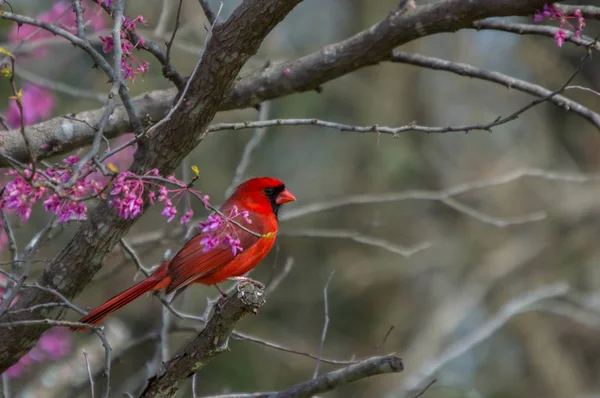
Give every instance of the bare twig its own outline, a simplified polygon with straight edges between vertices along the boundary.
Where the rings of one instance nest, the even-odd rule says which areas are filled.
[[[565,88],[565,90],[576,89],[584,91],[589,92],[597,96],[600,96],[600,92],[597,91],[587,87],[577,85],[573,85]]]
[[[312,380],[316,379],[318,375],[321,361],[319,360],[322,356],[330,318],[329,317],[328,292],[328,288],[334,274],[336,270],[333,270],[330,274],[325,285],[323,290],[324,308],[324,321],[322,329],[320,344],[319,349],[319,359],[317,359],[314,370]]]
[[[502,31],[522,35],[538,35],[548,37],[553,39],[557,33],[562,28],[546,25],[539,25],[512,22],[496,19],[484,19],[473,22],[472,28],[479,30],[491,30]],[[596,51],[600,51],[600,44],[593,39],[584,35],[577,37],[573,32],[563,29],[566,36],[564,40],[566,42],[571,43],[577,46],[588,47]]]
[[[241,340],[248,341],[255,343],[274,349],[284,352],[290,353],[306,357],[326,363],[330,364],[339,365],[344,365],[353,364],[359,362],[356,360],[340,360],[325,358],[305,352],[295,350],[279,344],[271,342],[267,340],[255,337],[235,330],[232,334],[232,338],[237,340]]]
[[[72,9],[76,16],[77,34],[78,37],[83,40],[87,40],[85,36],[85,28],[83,12],[81,4],[81,0],[72,0]]]
[[[234,176],[230,185],[225,192],[225,196],[226,198],[230,196],[235,188],[241,183],[250,164],[251,158],[254,151],[260,144],[266,133],[266,126],[262,127],[256,127],[253,135],[246,145],[239,163],[235,171]],[[271,103],[268,101],[261,104],[258,119],[258,123],[266,121],[269,114]]]
[[[171,37],[168,43],[167,42],[166,53],[166,64],[168,65],[170,64],[171,50],[173,44],[178,30],[180,25],[180,18],[183,0],[179,0],[176,17],[175,24]],[[165,0],[165,4],[170,2],[170,0]],[[165,75],[168,71],[164,70],[163,68],[163,72]]]
[[[75,305],[70,301],[62,294],[56,290],[48,287],[42,286],[37,283],[29,285],[24,283],[23,288],[32,288],[40,290],[52,294],[61,300],[64,305],[82,315],[86,315],[88,313]],[[33,308],[32,306],[27,308]]]
[[[36,172],[37,164],[37,160],[28,135],[25,130],[25,117],[22,94],[23,96],[22,89],[17,89],[15,78],[16,63],[14,57],[10,56],[11,69],[9,77],[10,86],[12,90],[13,95],[11,99],[16,102],[19,113],[19,128],[28,156],[28,160],[31,164],[31,174],[24,177],[28,180],[31,181]]]
[[[355,231],[349,230],[323,229],[304,229],[302,230],[284,230],[278,234],[281,236],[300,237],[321,238],[329,238],[350,239],[356,242],[381,248],[404,257],[409,257],[432,246],[430,242],[426,242],[410,247],[406,247],[395,244],[383,239],[365,235]]]
[[[9,246],[9,250],[11,254],[12,263],[11,264],[11,272],[16,275],[20,268],[19,256],[16,242],[14,234],[4,209],[2,208],[0,212],[4,231],[8,238]],[[6,286],[1,298],[0,307],[0,314],[4,314],[10,307],[19,289],[23,282],[23,275],[15,282],[12,278],[8,278]]]
[[[207,0],[199,0],[199,2],[209,23],[210,27],[211,26],[215,25],[218,19],[219,15],[219,12],[215,15],[211,9],[209,4]]]
[[[413,398],[418,398],[422,396],[428,390],[437,382],[437,379],[432,379],[421,391],[416,394]]]
[[[124,249],[134,262],[134,263],[139,271],[141,272],[147,277],[150,275],[151,271],[145,268],[142,264],[140,259],[133,248],[123,239],[122,238],[119,242],[119,243],[123,249]]]
[[[565,14],[573,14],[577,10],[581,11],[582,15],[586,18],[593,19],[600,19],[600,7],[589,5],[590,6],[580,5],[574,5],[556,4],[555,6]]]
[[[327,392],[346,384],[362,379],[380,374],[401,372],[404,368],[401,358],[394,355],[384,356],[369,358],[347,367],[324,374],[314,379],[300,383],[283,391],[269,395],[269,398],[301,398],[314,396],[316,394]]]
[[[600,175],[573,173],[565,173],[535,168],[522,168],[493,178],[480,180],[456,185],[440,191],[431,191],[411,190],[379,194],[367,194],[344,197],[337,199],[314,203],[293,208],[280,215],[280,221],[287,221],[312,214],[352,205],[382,203],[407,200],[431,200],[440,201],[473,191],[509,183],[525,177],[554,181],[559,181],[571,183],[581,183],[593,181],[600,181]],[[535,213],[525,216],[536,218]]]
[[[392,62],[408,64],[430,69],[447,71],[462,76],[479,79],[502,85],[510,89],[516,90],[533,95],[540,98],[547,98],[547,101],[566,111],[575,113],[583,117],[600,129],[600,115],[586,107],[562,95],[556,95],[552,96],[552,91],[541,86],[494,71],[476,67],[472,65],[464,63],[453,62],[442,59],[419,54],[394,50],[391,59]],[[569,89],[569,85],[565,90]]]
[[[85,361],[89,379],[91,392],[91,398],[95,398],[94,383],[91,371],[90,364],[88,360],[88,356],[87,352],[84,350],[82,350]]]

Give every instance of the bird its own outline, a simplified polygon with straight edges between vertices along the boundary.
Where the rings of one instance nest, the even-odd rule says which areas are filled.
[[[155,291],[164,290],[167,295],[173,292],[181,292],[191,284],[198,283],[206,285],[214,285],[223,293],[217,284],[227,280],[251,280],[243,276],[257,266],[273,247],[278,229],[278,213],[281,205],[295,201],[295,196],[289,191],[281,180],[271,177],[261,177],[250,179],[240,184],[219,209],[220,213],[232,220],[205,227],[188,241],[171,259],[166,261],[146,278],[88,313],[78,322],[97,326],[106,316],[128,304],[145,293]],[[207,246],[208,242],[216,238],[218,243],[213,247]],[[75,331],[88,330],[84,327],[71,327]]]

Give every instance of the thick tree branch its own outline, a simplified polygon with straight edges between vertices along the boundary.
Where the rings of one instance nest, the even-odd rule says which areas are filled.
[[[239,284],[236,292],[214,306],[215,312],[203,330],[183,349],[168,362],[164,371],[150,379],[140,397],[146,398],[153,397],[171,397],[175,395],[184,380],[192,375],[206,365],[209,360],[228,350],[228,342],[236,323],[247,314],[256,312],[258,308],[264,304],[264,292],[253,283],[245,282]]]
[[[235,78],[246,61],[255,54],[264,38],[301,0],[244,0],[228,20],[214,29],[212,38],[208,42],[197,73],[191,82],[184,106],[179,107],[167,122],[139,142],[131,170],[138,174],[155,167],[163,174],[170,174],[187,154],[204,138],[204,131],[218,110],[223,99],[232,87]],[[68,298],[74,297],[85,287],[100,268],[106,256],[132,226],[133,220],[124,220],[105,202],[101,202],[89,215],[70,242],[45,270],[39,281],[41,285],[53,288]],[[4,342],[0,348],[0,372],[4,371],[32,347],[48,326],[41,324],[36,326],[0,330],[0,339]],[[8,314],[0,318],[0,322],[17,322],[21,320],[53,318],[60,317],[65,310],[42,307],[34,311]],[[21,297],[14,309],[26,308],[54,300],[52,295],[42,291],[27,290]]]
[[[489,20],[483,20],[474,22],[472,28],[479,30],[491,30],[502,31],[522,35],[532,35],[545,36],[554,39],[554,35],[561,29],[557,27],[541,24],[535,24],[517,23],[500,20],[491,19]],[[564,41],[571,43],[577,46],[584,46],[592,48],[596,51],[600,51],[600,44],[593,39],[584,35],[580,37],[576,37],[573,31],[565,30],[566,37]]]
[[[269,98],[316,89],[322,84],[357,69],[389,59],[392,48],[423,36],[470,27],[477,20],[492,16],[526,15],[541,7],[546,0],[483,0],[476,2],[468,0],[448,0],[420,7],[402,14],[394,14],[371,28],[346,40],[294,61],[268,68],[240,81],[233,92],[229,93],[241,68],[250,57],[255,54],[264,38],[301,0],[244,0],[227,21],[215,27],[212,39],[207,44],[198,72],[192,81],[184,103],[162,127],[140,141],[131,170],[138,174],[155,167],[163,174],[170,174],[181,161],[206,135],[206,129],[217,111],[254,105]],[[121,219],[105,201],[93,210],[72,239],[46,269],[39,280],[40,284],[56,290],[68,298],[74,297],[85,287],[100,268],[106,256],[131,227],[134,221]],[[49,325],[42,323],[28,328],[0,329],[0,373],[5,370],[33,346]],[[37,307],[35,311],[6,314],[0,318],[2,323],[61,317],[65,309]],[[54,301],[54,296],[44,291],[27,290],[15,305],[15,310]],[[72,123],[69,119],[68,126],[58,134],[72,136],[77,135],[73,127],[81,125],[91,130],[85,123]],[[54,125],[60,128],[65,119],[54,120]],[[4,138],[0,143],[5,151],[6,145]],[[40,125],[32,127],[34,134]]]
[[[513,89],[533,95],[540,98],[546,97],[548,101],[563,109],[577,114],[583,117],[593,124],[596,128],[600,129],[600,115],[586,107],[561,95],[556,95],[552,96],[552,91],[538,85],[497,72],[483,69],[464,63],[456,63],[433,57],[417,54],[398,51],[393,51],[392,62],[404,63],[437,70],[442,70],[458,74],[463,76],[480,79],[503,85],[510,89]]]
[[[571,5],[555,4],[563,13],[568,15],[573,14],[576,10],[580,10],[585,18],[592,19],[596,19],[600,20],[600,7],[594,6]]]
[[[268,395],[269,398],[306,398],[329,391],[346,384],[365,378],[381,374],[401,372],[404,368],[401,358],[393,355],[369,358],[347,367],[324,374],[314,379],[296,385],[278,393]]]
[[[402,359],[394,355],[382,356],[369,358],[343,368],[322,375],[314,379],[303,382],[282,391],[276,392],[242,393],[236,393],[210,396],[204,398],[309,398],[321,393],[327,392],[347,384],[372,376],[391,373],[397,373],[404,370]]]
[[[327,82],[364,67],[374,65],[391,59],[393,48],[421,37],[444,32],[452,32],[465,28],[472,28],[479,19],[495,16],[527,15],[542,7],[545,2],[541,0],[518,1],[514,0],[486,0],[475,3],[465,0],[449,0],[420,7],[401,14],[391,14],[387,19],[348,39],[325,47],[315,52],[295,60],[267,67],[239,80],[220,106],[221,111],[250,107],[267,100],[291,94],[315,90]],[[32,141],[36,155],[40,160],[51,154],[60,153],[89,143],[95,132],[85,123],[68,123],[62,128],[65,118],[58,118],[26,128],[26,132]],[[167,113],[176,94],[175,90],[152,91],[133,100],[138,116],[148,126],[147,109],[154,110],[149,114],[154,123]],[[0,150],[16,159],[25,159],[19,135],[11,131],[6,133],[6,141],[0,141]],[[122,117],[122,109],[118,108],[105,130],[105,135],[110,138],[131,130]],[[74,115],[78,119],[86,120],[90,125],[96,125],[100,111],[89,111]],[[43,143],[50,144],[48,149],[39,149]],[[0,158],[0,168],[8,165]],[[159,102],[151,102],[149,98],[156,98]],[[477,24],[476,28],[487,28]]]

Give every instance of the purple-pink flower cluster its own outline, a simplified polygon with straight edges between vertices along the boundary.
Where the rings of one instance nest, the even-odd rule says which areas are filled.
[[[22,87],[22,93],[23,117],[25,125],[29,125],[50,117],[55,106],[54,96],[47,90],[35,85],[27,84]],[[9,127],[14,128],[20,127],[21,123],[21,113],[15,100],[10,100],[8,109],[3,113]],[[24,207],[22,203],[15,203],[13,205],[17,214],[28,219],[30,212],[29,207]],[[0,250],[7,245],[8,239],[3,229],[0,229]],[[20,197],[12,200],[19,199],[26,202],[27,200],[21,196],[28,193],[29,188],[21,185],[22,189],[18,189]],[[0,171],[0,182],[3,186],[6,179],[4,175]],[[23,184],[20,180],[15,184]],[[2,224],[0,219],[0,228]],[[0,197],[0,204],[2,199]]]
[[[555,33],[554,38],[558,46],[561,47],[567,38],[567,34],[564,28],[567,26],[574,30],[574,36],[579,39],[585,24],[585,20],[580,9],[576,9],[571,15],[566,15],[554,4],[545,4],[542,10],[536,11],[533,18],[535,22],[540,22],[547,18],[551,20],[556,20],[560,21],[559,30]],[[569,19],[577,19],[577,26],[572,25],[569,21]]]
[[[203,239],[199,243],[204,246],[203,252],[207,252],[222,244],[227,247],[231,247],[234,256],[244,250],[241,246],[241,242],[238,236],[235,227],[228,220],[233,220],[239,222],[243,219],[246,224],[252,224],[248,210],[239,211],[238,207],[234,205],[227,216],[227,219],[218,214],[210,214],[205,223],[201,221],[198,224],[204,235]],[[226,223],[229,231],[225,234],[222,228]]]
[[[134,219],[143,213],[145,201],[152,205],[158,202],[164,203],[162,214],[170,222],[176,217],[181,200],[185,198],[187,210],[179,219],[181,224],[189,223],[194,215],[190,202],[191,196],[201,200],[206,208],[210,208],[209,197],[173,176],[166,178],[161,177],[157,169],[152,169],[141,176],[129,171],[116,173],[113,179],[102,183],[92,177],[96,175],[91,162],[84,165],[79,172],[78,178],[73,178],[73,166],[79,163],[80,158],[73,154],[61,162],[43,170],[37,170],[34,175],[30,168],[22,171],[8,170],[5,175],[14,178],[6,184],[0,200],[0,209],[15,213],[24,223],[29,219],[34,205],[41,201],[46,212],[56,215],[59,223],[85,219],[88,208],[85,201],[94,197],[105,199],[109,197],[109,202],[117,211],[120,217],[127,219]],[[235,205],[225,218],[217,214],[210,215],[207,221],[198,223],[206,236],[201,242],[206,252],[221,244],[231,247],[234,255],[243,250],[235,229],[232,224],[226,234],[220,227],[232,220],[236,221],[243,220],[247,224],[252,224],[248,211],[240,211]],[[106,189],[111,185],[110,191],[106,194]],[[111,163],[108,169],[116,167]]]
[[[5,175],[12,176],[13,180],[8,182],[5,187],[4,193],[0,199],[0,209],[9,210],[18,215],[23,223],[29,219],[33,206],[41,199],[46,211],[59,217],[57,222],[62,223],[72,220],[81,220],[85,218],[87,211],[87,207],[82,199],[89,195],[98,194],[102,191],[103,187],[94,180],[85,178],[76,179],[72,185],[67,185],[58,192],[50,187],[68,183],[72,176],[72,166],[79,161],[79,157],[73,154],[55,166],[46,168],[43,174],[39,173],[32,174],[31,169],[27,169],[20,173],[15,170],[8,170]],[[86,173],[92,163],[84,166],[82,173]]]
[[[137,23],[146,24],[144,17],[140,15],[132,20],[124,16],[120,34],[122,55],[121,60],[121,67],[124,79],[130,78],[132,82],[138,74],[144,75],[148,71],[149,65],[147,61],[141,60],[133,56],[133,50],[139,47],[145,47],[144,39],[138,35],[138,40],[135,44],[130,40],[136,32]],[[114,49],[114,41],[112,36],[100,36],[103,50],[106,54]]]

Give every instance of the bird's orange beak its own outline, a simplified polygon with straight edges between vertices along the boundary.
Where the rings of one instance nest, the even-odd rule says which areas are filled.
[[[295,196],[289,191],[290,190],[284,189],[277,197],[275,201],[276,204],[280,205],[291,202],[296,201],[296,200]]]

